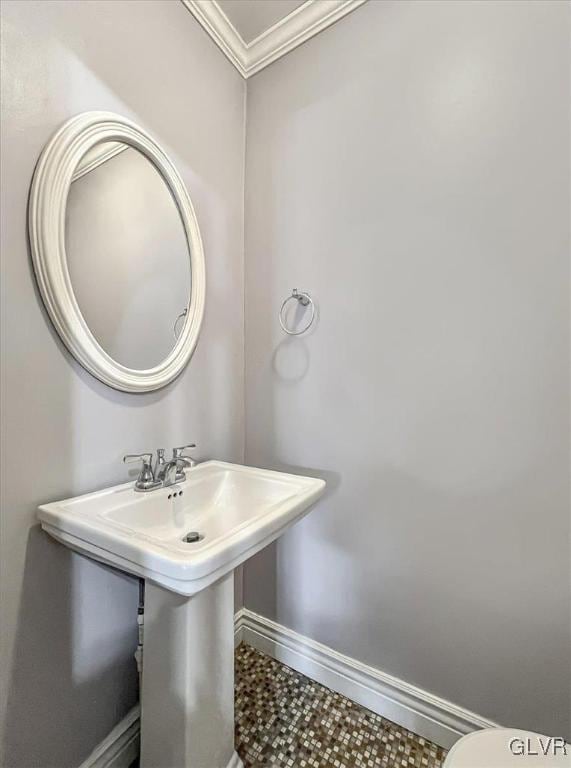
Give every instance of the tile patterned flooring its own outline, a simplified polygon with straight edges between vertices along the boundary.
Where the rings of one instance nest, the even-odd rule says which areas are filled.
[[[441,768],[446,753],[444,749],[360,706],[348,699],[318,684],[243,643],[236,651],[235,699],[236,747],[246,768],[269,766],[277,768]]]

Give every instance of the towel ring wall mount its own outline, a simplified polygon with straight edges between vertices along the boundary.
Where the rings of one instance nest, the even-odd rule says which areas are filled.
[[[293,336],[301,335],[309,330],[315,319],[315,305],[309,293],[294,288],[291,294],[282,303],[279,314],[279,320],[282,330],[287,334]],[[287,327],[285,320],[285,313],[288,303],[293,300],[297,301],[302,307],[310,306],[310,316],[308,321],[305,326],[298,330],[293,330]]]

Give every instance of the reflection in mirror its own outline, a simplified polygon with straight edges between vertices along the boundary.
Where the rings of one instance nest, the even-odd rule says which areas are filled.
[[[118,142],[105,142],[97,145],[86,154],[74,173],[67,201],[65,231],[68,268],[75,297],[88,327],[99,344],[112,359],[128,368],[149,369],[161,363],[170,353],[175,343],[175,321],[189,307],[191,276],[187,239],[178,209],[162,176],[147,157],[131,146]],[[186,314],[176,322],[176,331],[179,335],[186,320]]]

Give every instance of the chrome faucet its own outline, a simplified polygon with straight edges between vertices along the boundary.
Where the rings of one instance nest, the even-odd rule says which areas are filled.
[[[157,457],[153,468],[153,453],[130,454],[123,457],[123,463],[131,463],[135,461],[142,461],[142,467],[134,486],[135,491],[146,492],[163,487],[168,487],[186,480],[185,469],[194,467],[197,462],[192,457],[182,454],[186,448],[195,448],[196,444],[190,444],[173,449],[173,457],[167,462],[164,457],[164,448],[157,449]]]

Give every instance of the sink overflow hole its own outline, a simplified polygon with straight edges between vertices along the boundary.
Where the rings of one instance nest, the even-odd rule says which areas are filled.
[[[181,540],[185,543],[194,543],[200,541],[205,537],[197,531],[191,531],[185,535]]]

